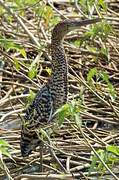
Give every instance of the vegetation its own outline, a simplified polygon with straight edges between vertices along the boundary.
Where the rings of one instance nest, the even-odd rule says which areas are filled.
[[[119,94],[118,79],[119,40],[118,17],[117,1],[91,0],[76,0],[78,1],[69,0],[49,2],[37,0],[7,0],[4,2],[0,0],[0,17],[1,21],[0,26],[0,91],[1,98],[0,103],[0,179],[20,179],[24,178],[35,179],[44,179],[48,178],[61,179],[119,179],[119,174],[118,170],[119,166],[119,135],[118,131],[119,119],[119,101],[118,96]],[[55,123],[47,125],[41,129],[35,129],[45,145],[43,153],[43,174],[39,173],[39,152],[38,148],[28,159],[22,159],[20,151],[20,125],[24,115],[23,111],[32,101],[37,91],[46,82],[52,73],[50,57],[50,46],[51,32],[53,28],[60,20],[68,18],[77,19],[95,18],[95,17],[103,18],[102,22],[82,28],[67,35],[64,41],[64,45],[68,59],[69,67],[69,102],[57,110],[54,115],[57,117]],[[49,150],[45,147],[49,147]]]

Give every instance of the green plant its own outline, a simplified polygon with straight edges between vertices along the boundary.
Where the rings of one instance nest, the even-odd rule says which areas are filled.
[[[98,68],[94,68],[90,69],[87,75],[87,81],[90,85],[91,86],[96,90],[96,87],[98,90],[99,86],[101,87],[103,82],[104,83],[105,83],[107,87],[107,91],[105,87],[105,91],[108,93],[112,100],[113,102],[116,98],[116,92],[112,84],[109,79],[109,76],[106,71],[98,70],[96,69]],[[99,83],[100,82],[102,83]]]
[[[105,11],[106,13],[107,9],[107,6],[105,1],[103,0],[97,0],[99,1],[91,0],[78,0],[78,2],[82,9],[84,13],[88,15],[89,14],[91,14],[92,6],[93,8],[95,4],[96,11],[97,11],[100,15],[102,10],[102,12]]]
[[[32,79],[35,77],[36,77],[38,70],[37,71],[37,66],[35,65],[33,66],[31,66],[29,67],[28,76],[31,80]]]
[[[65,118],[68,118],[73,121],[79,126],[80,126],[82,122],[81,123],[80,112],[81,111],[84,109],[80,107],[80,103],[81,104],[79,100],[72,100],[71,102],[64,105],[56,111],[57,116],[58,120],[58,124],[60,127],[63,123]]]
[[[41,6],[37,8],[38,7],[35,8],[36,16],[40,17],[38,18],[43,18],[45,22],[45,25],[51,27],[55,25],[59,22],[60,18],[57,16],[55,16],[55,15],[52,8],[49,6],[43,3],[42,4]]]
[[[10,152],[9,151],[12,147],[7,143],[8,142],[2,139],[0,139],[0,169],[6,173],[9,179],[13,179],[12,178],[10,175],[10,174],[9,170],[4,162],[3,158],[4,156],[8,157],[14,161],[12,157],[11,156]]]
[[[31,105],[33,101],[36,94],[31,90],[29,92],[29,96],[27,98],[27,103],[29,107],[30,103]]]
[[[93,39],[96,37],[96,38],[99,37],[103,39],[106,39],[110,33],[113,33],[114,31],[111,25],[107,23],[107,22],[103,20],[103,21],[97,24],[91,26],[91,28],[83,35],[88,38],[89,38],[89,37]]]
[[[105,150],[101,149],[97,150],[98,155],[99,155],[102,160],[103,161],[104,161],[107,166],[112,169],[115,164],[119,161],[119,147],[117,146],[112,146],[108,145]],[[91,155],[91,165],[89,169],[89,173],[93,172],[97,172],[97,171],[101,173],[103,175],[105,173],[106,169],[105,167],[95,154]]]

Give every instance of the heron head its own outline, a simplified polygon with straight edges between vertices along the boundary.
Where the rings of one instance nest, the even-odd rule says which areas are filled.
[[[82,26],[88,25],[90,24],[94,24],[101,21],[103,19],[99,18],[97,18],[95,19],[79,20],[66,20],[62,21],[56,25],[54,29],[53,28],[52,36],[52,40],[56,40],[60,42],[61,41],[62,41],[64,37],[68,32],[78,29]]]

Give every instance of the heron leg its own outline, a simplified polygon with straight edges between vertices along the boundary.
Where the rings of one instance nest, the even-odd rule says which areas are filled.
[[[44,144],[45,143],[41,142],[40,147],[40,172],[43,172],[43,150]]]

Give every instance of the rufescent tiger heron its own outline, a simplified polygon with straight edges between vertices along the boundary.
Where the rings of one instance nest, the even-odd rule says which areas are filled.
[[[98,19],[82,20],[83,21],[77,20],[65,20],[57,24],[54,28],[52,32],[51,45],[52,68],[52,74],[49,80],[38,92],[32,103],[26,110],[25,116],[24,119],[25,125],[24,123],[22,124],[21,137],[21,153],[23,157],[27,156],[38,146],[40,146],[41,141],[34,130],[33,131],[34,127],[39,127],[40,129],[40,125],[44,123],[50,123],[52,120],[52,116],[55,111],[61,106],[67,102],[67,95],[68,91],[67,84],[68,80],[67,75],[68,68],[67,70],[67,63],[65,54],[63,46],[63,40],[65,35],[69,32],[73,30],[78,29],[82,26],[83,26],[96,23],[101,21],[101,18],[96,18]]]

